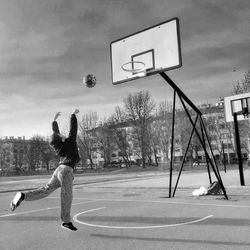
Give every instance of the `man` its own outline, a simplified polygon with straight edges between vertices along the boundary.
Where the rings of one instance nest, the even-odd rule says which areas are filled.
[[[68,137],[66,137],[60,134],[59,128],[56,120],[62,114],[58,111],[55,116],[52,124],[52,128],[53,132],[50,144],[54,149],[57,155],[60,156],[60,160],[59,165],[53,174],[50,180],[44,187],[36,189],[32,191],[22,192],[18,192],[15,196],[10,205],[12,211],[14,211],[20,204],[23,200],[28,201],[32,201],[40,199],[46,197],[58,188],[61,187],[61,220],[62,222],[61,227],[65,229],[76,231],[77,229],[72,223],[70,213],[72,200],[73,198],[72,192],[73,184],[73,169],[80,159],[76,140],[78,127],[76,115],[80,112],[77,108],[71,116],[70,123],[70,129]]]

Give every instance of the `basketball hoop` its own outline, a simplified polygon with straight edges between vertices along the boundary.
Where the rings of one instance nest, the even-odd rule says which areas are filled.
[[[144,62],[138,61],[129,61],[131,62],[124,63],[121,67],[123,71],[130,72],[133,74],[136,74],[143,73],[144,76],[146,72],[145,66],[146,66]]]

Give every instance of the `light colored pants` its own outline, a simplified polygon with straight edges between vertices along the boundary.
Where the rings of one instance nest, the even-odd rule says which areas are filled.
[[[61,187],[61,218],[62,222],[66,222],[67,223],[71,221],[70,213],[72,200],[73,198],[72,189],[74,176],[73,178],[73,169],[70,167],[65,165],[61,165],[57,167],[48,183],[43,187],[31,191],[25,192],[24,191],[25,197],[25,201],[32,201],[44,198],[60,187]]]

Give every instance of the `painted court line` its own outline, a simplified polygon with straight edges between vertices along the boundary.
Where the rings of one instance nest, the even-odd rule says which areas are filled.
[[[160,225],[150,226],[108,226],[96,224],[87,223],[80,220],[77,217],[82,214],[86,214],[86,213],[95,211],[107,208],[105,207],[99,207],[101,208],[97,208],[84,211],[77,214],[73,217],[73,220],[78,223],[84,225],[94,227],[102,228],[117,229],[148,229],[163,228],[180,226],[197,223],[208,219],[212,217],[213,217],[213,215],[209,215],[199,219],[191,221],[181,223],[171,224]]]
[[[56,207],[45,208],[33,210],[16,213],[12,213],[3,215],[0,215],[0,218],[8,217],[13,216],[24,214],[33,213],[43,211],[49,210],[56,209],[60,208],[60,206],[56,206]],[[72,204],[72,206],[76,205],[85,204],[96,202],[98,201],[96,201],[90,200],[92,201],[88,201],[76,203]]]
[[[145,180],[159,178],[165,178],[165,176],[159,175],[142,176],[138,175],[137,177],[129,177],[124,179],[110,180],[104,180],[96,182],[88,183],[75,183],[74,186],[79,186],[83,185],[85,187],[90,187],[95,186],[106,185],[106,186],[110,184],[117,183],[122,183],[132,181]]]
[[[123,202],[132,202],[151,203],[157,203],[183,205],[202,206],[209,206],[220,207],[239,208],[250,208],[250,206],[246,205],[242,205],[224,204],[204,203],[186,202],[171,201],[155,200],[147,200],[129,199],[92,199],[92,201],[96,201],[96,202],[100,201]],[[74,199],[84,200],[90,200],[86,198],[74,197]],[[56,197],[49,197],[52,198],[58,198]]]
[[[211,206],[220,207],[239,208],[250,208],[250,206],[244,205],[240,205],[222,204],[202,203],[181,202],[176,201],[170,202],[172,201],[164,201],[148,200],[144,200],[126,199],[93,199],[90,201],[86,201],[72,204],[72,206],[76,205],[85,204],[102,201],[121,202],[132,202],[157,203],[170,204],[183,205],[202,206]],[[0,215],[0,218],[18,215],[23,214],[38,212],[43,211],[60,208],[60,206],[55,206],[57,207],[46,208],[33,210],[21,212],[19,213],[13,213],[2,215]],[[84,198],[73,198],[76,199],[84,200],[88,200],[90,199]],[[58,197],[46,197],[48,198],[52,198],[52,199],[56,198],[60,198]]]
[[[92,199],[92,200],[97,202],[100,201],[110,201],[127,202],[127,201],[132,202],[136,202],[155,203],[161,203],[170,204],[174,204],[179,205],[177,204],[184,205],[189,205],[196,206],[194,205],[201,206],[211,206],[220,207],[239,208],[250,208],[250,206],[246,205],[242,205],[224,204],[204,203],[186,202],[171,201],[155,200],[147,200],[129,199]],[[90,200],[86,198],[74,197],[75,201],[76,199],[81,200]],[[61,197],[46,197],[52,199],[60,198]]]

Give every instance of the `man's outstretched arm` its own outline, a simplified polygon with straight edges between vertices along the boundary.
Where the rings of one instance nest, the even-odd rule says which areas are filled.
[[[70,125],[69,138],[73,140],[76,140],[77,135],[78,125],[76,115],[77,113],[78,115],[79,111],[80,110],[76,109],[75,110],[72,114],[71,116]]]
[[[58,124],[56,120],[57,120],[57,119],[61,114],[61,112],[57,112],[55,115],[54,120],[52,123],[52,129],[54,133],[58,133],[59,134],[60,133]]]

